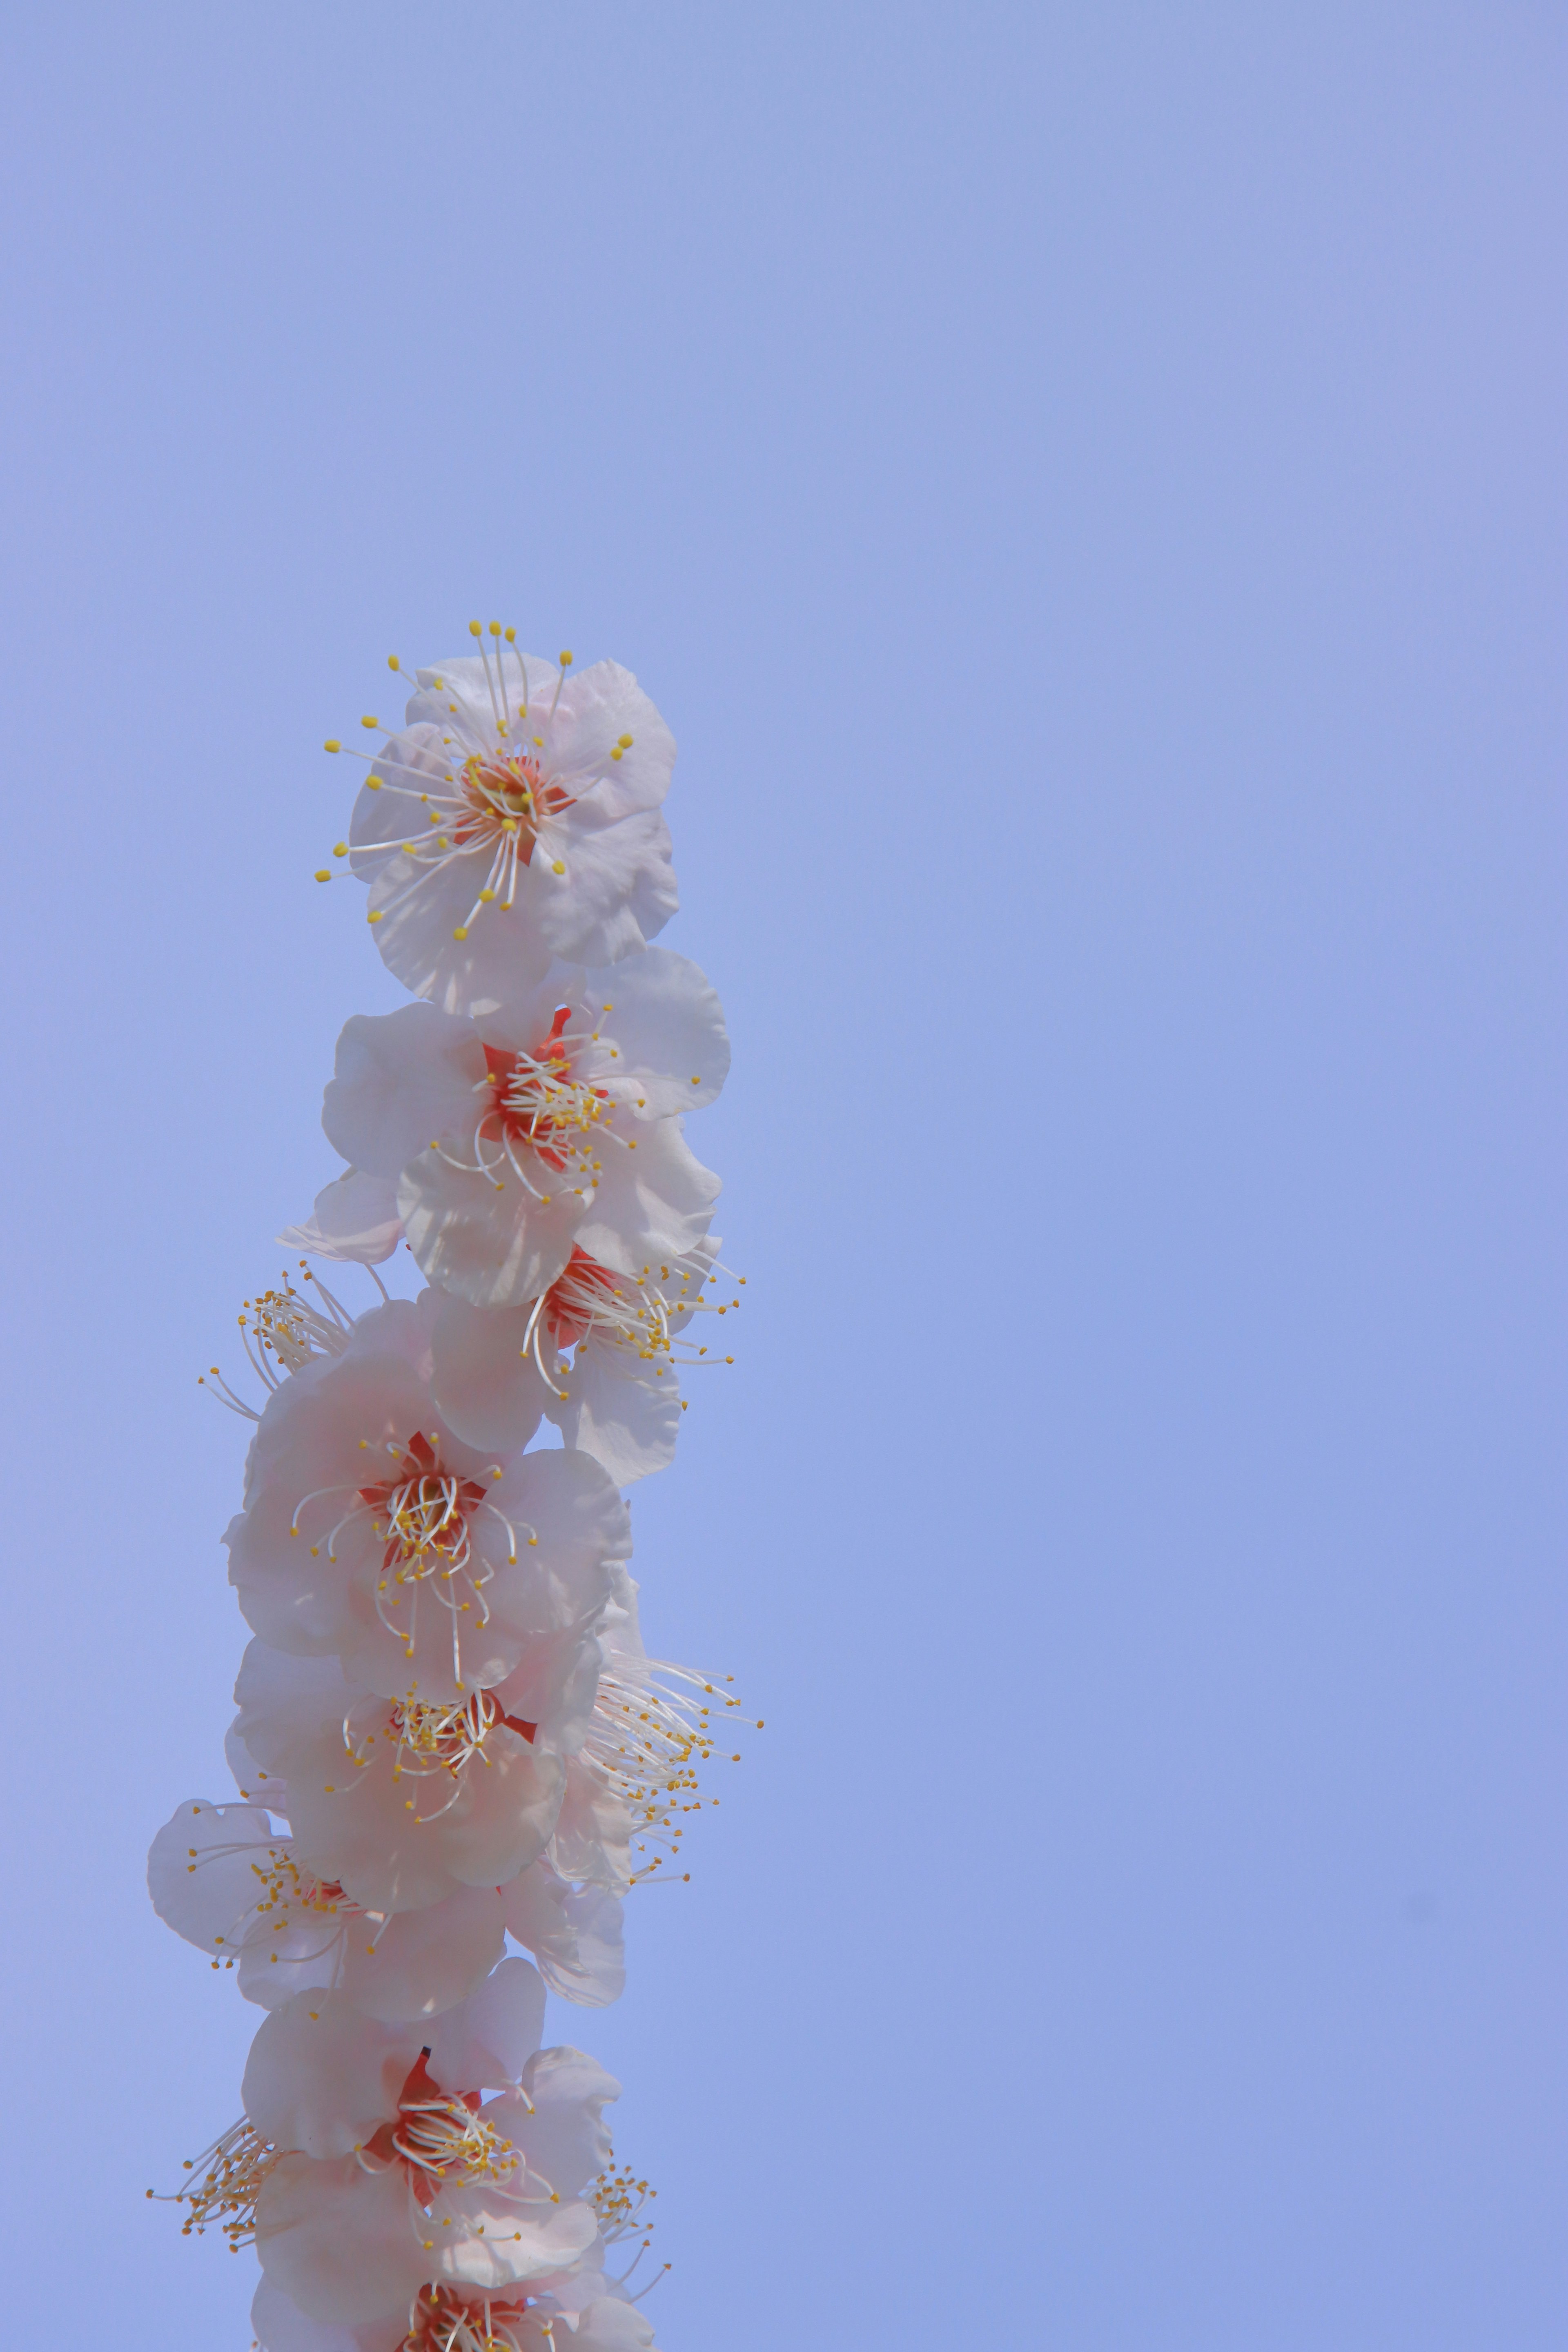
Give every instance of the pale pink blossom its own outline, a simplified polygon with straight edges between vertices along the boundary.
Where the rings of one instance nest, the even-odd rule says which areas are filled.
[[[396,1183],[395,1206],[414,1255],[429,1279],[482,1307],[522,1305],[541,1296],[577,1250],[603,1266],[634,1277],[658,1262],[679,1262],[703,1241],[719,1184],[686,1145],[680,1113],[712,1100],[727,1074],[730,1048],[717,997],[694,964],[654,949],[609,971],[555,965],[501,1010],[471,1021],[416,1003],[382,1016],[354,1016],[343,1028],[322,1111],[326,1134],[363,1181]]]
[[[148,1885],[159,1916],[218,1965],[234,1968],[244,1997],[273,2010],[305,1990],[340,1990],[369,2016],[392,2021],[430,2017],[466,1999],[501,1958],[507,1924],[507,1897],[495,1886],[463,1886],[425,1910],[388,1913],[365,1909],[335,1881],[319,1879],[298,1864],[290,1836],[279,1831],[260,1806],[197,1801],[184,1803],[154,1840],[149,1857]]]
[[[243,1996],[270,2010],[307,1989],[342,1990],[368,2015],[391,2021],[433,2015],[466,1998],[500,1958],[506,1932],[531,1951],[550,1990],[584,2006],[603,2006],[617,1999],[626,1981],[621,1904],[602,1887],[573,1885],[540,1859],[504,1886],[464,1886],[423,1910],[389,1913],[363,1908],[334,1881],[321,1881],[299,1865],[292,1839],[260,1805],[196,1800],[182,1804],[153,1842],[147,1866],[150,1893],[160,1917],[219,1967],[234,1969]]]
[[[516,996],[554,957],[609,965],[644,947],[679,904],[661,808],[676,749],[661,717],[631,674],[607,660],[569,676],[493,633],[491,644],[417,676],[404,728],[384,731],[351,818],[347,849],[352,871],[371,884],[370,922],[385,963],[412,992],[454,1012],[486,1011]]]
[[[600,1653],[592,1622],[565,1626],[557,1641],[540,1643],[504,1683],[446,1704],[388,1698],[348,1679],[338,1659],[293,1656],[255,1641],[248,1646],[236,1687],[238,1738],[261,1768],[285,1781],[295,1860],[314,1877],[339,1885],[363,1907],[387,1911],[420,1911],[463,1886],[503,1886],[542,1856],[554,1829],[565,1784],[565,1758],[586,1736],[597,1680]]]
[[[425,2287],[411,2305],[351,2328],[308,2317],[265,2277],[252,2303],[252,2324],[262,2352],[561,2352],[569,2344],[574,2352],[651,2352],[655,2334],[646,2316],[601,2273],[588,2272],[571,2284],[595,2291],[584,2301],[563,2302],[544,2281],[531,2282],[526,2290],[486,2296],[445,2285]]]
[[[698,1316],[723,1315],[740,1304],[737,1295],[704,1296],[719,1244],[709,1237],[680,1264],[661,1264],[637,1276],[613,1272],[575,1246],[566,1266],[540,1297],[521,1307],[479,1308],[454,1296],[444,1300],[432,1334],[432,1391],[447,1425],[470,1443],[504,1448],[535,1427],[542,1412],[561,1429],[566,1445],[592,1454],[623,1487],[666,1465],[673,1457],[681,1412],[680,1369],[720,1361],[720,1352],[684,1336]]]
[[[631,1550],[626,1511],[604,1467],[575,1450],[497,1454],[468,1444],[445,1423],[431,1391],[432,1337],[442,1299],[429,1291],[416,1301],[395,1300],[358,1318],[337,1357],[310,1360],[282,1381],[268,1400],[251,1446],[244,1506],[226,1531],[231,1577],[248,1622],[268,1643],[303,1655],[340,1655],[350,1677],[384,1695],[441,1705],[508,1677],[528,1650],[592,1619],[608,1590],[608,1570]]]
[[[583,2194],[612,2153],[602,2110],[620,2087],[590,2059],[572,2049],[538,2049],[545,1989],[525,1961],[509,1960],[463,2004],[431,2021],[400,2027],[368,2019],[339,1993],[303,1994],[263,2021],[246,2070],[243,2096],[250,2126],[278,2152],[262,2179],[255,2207],[256,2242],[267,2276],[306,2315],[346,2326],[370,2321],[433,2284],[496,2294],[533,2279],[569,2273],[599,2242],[599,2214]]]

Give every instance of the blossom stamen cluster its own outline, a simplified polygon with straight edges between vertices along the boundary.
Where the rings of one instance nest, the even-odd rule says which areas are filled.
[[[730,1059],[721,1007],[697,967],[651,942],[677,906],[662,806],[675,746],[628,672],[525,656],[510,629],[470,624],[474,652],[417,673],[402,726],[363,719],[377,742],[338,856],[369,890],[374,940],[412,1002],[344,1024],[321,1120],[344,1165],[284,1240],[304,1255],[237,1317],[257,1404],[214,1368],[203,1383],[252,1425],[241,1506],[226,1533],[231,1580],[250,1628],[226,1748],[238,1799],[184,1801],[153,1841],[148,1883],[160,1913],[265,2011],[244,2073],[244,2117],[188,2168],[183,2230],[255,2246],[262,2267],[253,2321],[267,2351],[446,2352],[645,2352],[654,2339],[629,2284],[650,2244],[652,2189],[616,2158],[604,2113],[619,2086],[581,2049],[543,2039],[546,1993],[593,2008],[624,1984],[623,1898],[680,1856],[689,1815],[720,1801],[699,1787],[742,1716],[731,1686],[645,1653],[624,1489],[673,1458],[686,1371],[717,1360],[693,1324],[742,1304],[710,1228],[719,1181],[691,1154],[685,1118],[718,1096]],[[312,1257],[365,1267],[376,1296],[358,1312],[326,1286]],[[413,1259],[425,1286],[395,1297],[375,1270],[397,1251]]]

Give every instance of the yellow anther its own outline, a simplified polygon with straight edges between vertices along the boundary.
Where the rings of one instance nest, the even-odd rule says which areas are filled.
[[[467,927],[460,926],[456,929],[453,933],[454,940],[458,942],[465,941],[468,935]]]
[[[371,715],[362,716],[361,725],[367,730],[378,730],[381,723],[376,716]]]
[[[373,925],[384,919],[381,911],[371,911],[367,917],[367,921]]]
[[[617,761],[624,756],[620,748],[616,747],[612,750],[610,756],[612,760]]]
[[[395,673],[400,667],[399,658],[395,655],[388,657],[388,667]]]
[[[693,1076],[690,1082],[693,1086],[697,1086],[700,1084],[700,1078],[697,1076]]]
[[[336,739],[327,739],[324,743],[323,749],[330,753],[338,753],[341,750],[341,741]]]
[[[470,635],[477,639],[480,637],[482,634],[481,624],[477,620],[471,620],[468,625]]]
[[[566,870],[563,861],[557,860],[552,863],[552,870],[558,876],[563,876]]]
[[[487,887],[479,890],[479,897],[480,903],[488,904],[494,900],[496,894],[493,888]]]
[[[341,842],[334,845],[333,856],[341,858],[348,854],[348,844]]]
[[[320,869],[315,872],[314,877],[319,882],[323,882],[331,879],[331,869]]]
[[[501,625],[497,621],[492,620],[489,626],[490,635],[494,637],[499,637],[501,634]]]
[[[516,638],[516,632],[514,627],[507,627],[504,633],[507,642],[515,644]]]
[[[629,734],[624,734],[618,740],[619,748],[623,750],[632,748],[634,738]]]
[[[574,657],[573,653],[569,650],[563,650],[559,656],[560,666],[563,668],[572,665]]]
[[[367,776],[365,780],[366,788],[370,790],[378,790],[382,788],[384,780],[374,774]]]

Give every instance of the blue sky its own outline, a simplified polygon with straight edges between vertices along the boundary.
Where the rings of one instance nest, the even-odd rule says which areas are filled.
[[[216,1540],[234,1504],[244,1435],[195,1386],[333,1161],[316,1118],[342,1020],[395,1004],[353,886],[309,880],[345,821],[347,779],[317,747],[386,700],[385,657],[440,658],[475,614],[638,672],[681,744],[670,808],[684,908],[665,939],[710,973],[731,1013],[735,1075],[695,1139],[724,1177],[727,1257],[750,1276],[739,1364],[697,1395],[676,1465],[633,1504],[650,1645],[734,1675],[766,1725],[694,1846],[692,1883],[631,1906],[632,1987],[616,2011],[553,2019],[624,2076],[619,2152],[657,2181],[669,2278],[651,2307],[670,2351],[991,2344],[1079,2352],[1546,2352],[1568,2328],[1563,1344],[1563,12],[1544,5],[63,5],[3,27],[9,869],[5,1082],[12,1112],[9,1675],[10,2274],[63,2345],[247,2344],[248,2269],[142,2200],[233,2116],[250,2012],[155,1920],[141,1889],[146,1842],[182,1797],[216,1791],[240,1627]]]

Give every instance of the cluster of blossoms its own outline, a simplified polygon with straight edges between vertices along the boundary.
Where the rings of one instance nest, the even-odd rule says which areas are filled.
[[[607,661],[579,674],[519,653],[513,631],[471,624],[474,653],[417,676],[401,730],[364,719],[375,744],[339,856],[368,887],[374,940],[415,1000],[389,1015],[348,1020],[325,1092],[323,1127],[347,1165],[282,1240],[306,1255],[238,1318],[260,1406],[213,1372],[221,1399],[256,1423],[226,1549],[249,1630],[226,1751],[238,1798],[184,1801],[153,1843],[148,1881],[158,1913],[266,2012],[243,2075],[243,2116],[186,2168],[184,2228],[258,2250],[257,2340],[270,2352],[635,2352],[654,2342],[635,2278],[647,2244],[648,2184],[616,2164],[603,2112],[620,2086],[576,2047],[542,2045],[546,1992],[589,2008],[615,2000],[624,1985],[622,1898],[678,1859],[700,1774],[739,1706],[723,1686],[644,1651],[624,1488],[672,1459],[684,1366],[719,1360],[696,1334],[739,1304],[710,1229],[719,1183],[688,1145],[683,1115],[716,1097],[730,1059],[720,1003],[695,965],[649,942],[677,907],[662,805],[675,751],[667,728],[631,675]],[[355,1262],[375,1284],[375,1303],[352,1315],[308,1259]],[[392,1297],[375,1267],[402,1250],[426,1279],[414,1298]]]

